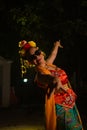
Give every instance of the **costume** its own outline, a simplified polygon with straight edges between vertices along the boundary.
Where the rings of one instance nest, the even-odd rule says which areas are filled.
[[[37,67],[37,73],[38,71],[44,73],[42,74],[46,74],[58,77],[60,80],[62,84],[66,91],[62,90],[57,91],[59,92],[53,91],[51,94],[49,98],[48,97],[47,93],[49,93],[50,89],[50,85],[49,87],[48,85],[49,89],[47,89],[47,92],[45,98],[45,108],[46,124],[46,130],[83,130],[81,119],[77,108],[75,103],[77,96],[73,90],[72,89],[70,84],[68,80],[68,76],[66,75],[65,71],[59,68],[58,68],[54,65],[48,65],[47,63],[47,66],[55,67],[55,69],[51,70],[41,67]],[[43,83],[41,83],[37,80],[38,85],[43,88],[44,88]]]

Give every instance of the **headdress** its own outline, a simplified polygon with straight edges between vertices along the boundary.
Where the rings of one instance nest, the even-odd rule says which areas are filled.
[[[28,42],[25,40],[23,40],[18,43],[19,48],[19,52],[21,65],[21,68],[22,78],[23,76],[27,71],[27,68],[32,67],[34,67],[34,65],[33,65],[26,59],[25,58],[26,51],[30,49],[32,47],[36,47],[36,43],[33,41],[28,41]]]

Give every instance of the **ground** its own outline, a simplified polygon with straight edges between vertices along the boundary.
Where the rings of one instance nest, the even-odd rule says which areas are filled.
[[[0,111],[0,130],[44,130],[44,119],[43,112],[41,111],[36,110],[39,109],[35,107],[35,109],[32,105],[32,107],[20,107],[12,108],[14,107],[10,108],[1,108]]]
[[[29,105],[31,106],[26,107],[28,106],[11,107],[7,108],[0,108],[0,130],[45,130],[44,125],[45,127],[44,122],[45,124],[44,119],[44,109],[43,105]],[[87,130],[87,116],[85,112],[86,108],[85,110],[84,106],[82,107],[81,108],[82,104],[80,104],[79,107],[80,114],[83,122],[84,128],[84,130]]]

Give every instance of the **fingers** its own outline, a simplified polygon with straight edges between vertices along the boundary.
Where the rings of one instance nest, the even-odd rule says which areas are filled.
[[[62,48],[64,47],[60,44],[59,47]]]
[[[62,48],[64,47],[61,45],[61,40],[59,40],[59,47]]]
[[[60,41],[57,41],[54,43],[56,47],[57,45],[58,47],[63,48],[62,44],[61,46],[61,41],[59,40]]]

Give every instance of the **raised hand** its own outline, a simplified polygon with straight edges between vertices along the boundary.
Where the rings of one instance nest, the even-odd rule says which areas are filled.
[[[57,40],[54,44],[54,45],[59,47],[62,48],[64,47],[61,45],[60,39],[58,42]]]

